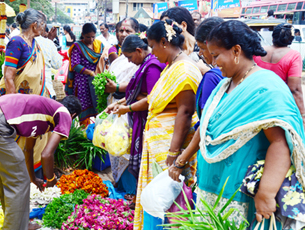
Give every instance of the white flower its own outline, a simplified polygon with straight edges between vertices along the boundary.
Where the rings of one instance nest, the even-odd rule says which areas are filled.
[[[171,41],[173,36],[176,36],[176,31],[174,30],[172,25],[168,25],[165,21],[164,25],[165,27],[167,40],[170,42]]]
[[[61,191],[60,188],[54,187],[44,188],[46,189],[42,192],[40,192],[36,185],[32,183],[31,182],[30,193],[30,199],[31,201],[35,201],[41,204],[49,203],[50,202],[55,198],[59,197],[61,195]]]

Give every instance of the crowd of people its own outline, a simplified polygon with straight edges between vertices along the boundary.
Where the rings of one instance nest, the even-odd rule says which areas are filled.
[[[87,126],[97,114],[89,87],[90,79],[107,69],[116,76],[116,83],[108,78],[105,90],[109,94],[106,112],[125,116],[133,130],[130,154],[119,157],[110,156],[112,173],[115,184],[126,192],[125,199],[130,200],[130,207],[135,209],[134,229],[156,228],[147,224],[141,202],[142,191],[154,178],[153,165],[157,163],[162,170],[168,169],[169,177],[178,182],[180,173],[185,176],[185,184],[190,187],[197,186],[197,208],[204,210],[200,197],[213,206],[216,201],[223,206],[241,185],[249,166],[264,159],[264,170],[254,199],[239,191],[226,209],[238,209],[229,218],[239,225],[246,219],[250,223],[264,221],[264,229],[268,229],[271,217],[277,206],[275,198],[292,164],[298,181],[305,189],[305,140],[304,127],[305,111],[301,84],[302,66],[301,55],[288,47],[294,39],[292,24],[279,24],[273,31],[273,46],[262,47],[259,35],[238,19],[225,21],[217,16],[202,20],[200,14],[192,13],[182,7],[173,7],[162,13],[160,21],[143,30],[135,18],[126,18],[116,24],[116,38],[108,33],[108,24],[100,24],[101,36],[96,37],[97,30],[95,24],[89,23],[83,24],[81,38],[76,38],[69,27],[65,26],[70,64],[66,88],[67,95],[73,95],[71,102],[64,104],[69,111],[58,110],[70,115],[69,119],[62,114],[49,129],[54,131],[50,139],[47,134],[35,142],[21,136],[18,140],[18,146],[32,156],[34,147],[34,159],[26,161],[31,181],[41,188],[41,181],[37,179],[44,172],[48,179],[49,186],[53,186],[55,180],[47,162],[52,162],[50,155],[55,149],[61,137],[68,137],[67,127],[62,124],[65,119],[69,123],[77,114],[81,124]],[[56,48],[52,42],[54,31],[46,32],[46,16],[32,8],[16,16],[17,25],[22,29],[20,34],[11,38],[7,45],[4,76],[0,83],[0,95],[20,93],[56,98],[51,88],[49,68],[58,68],[62,59],[52,53]],[[305,226],[305,221],[277,214],[276,229],[294,229]],[[0,106],[5,117],[3,123],[10,130],[7,123],[15,129],[19,119],[10,118],[4,101],[0,96]],[[15,201],[6,200],[6,173],[0,169],[0,195],[2,204]],[[40,135],[47,130],[26,134],[17,128],[17,134],[27,137]],[[24,229],[10,227],[14,217],[8,217],[4,223],[4,229]],[[54,118],[56,111],[42,112],[37,107],[37,113],[51,114]],[[224,193],[222,187],[229,176],[228,183]],[[5,216],[12,215],[13,208],[9,208]],[[61,106],[45,101],[53,108]],[[26,208],[20,218],[28,214]],[[8,134],[0,132],[2,139]],[[301,202],[294,202],[296,209]],[[223,192],[221,199],[216,198]],[[26,102],[32,107],[34,103]],[[2,121],[0,109],[0,126]],[[0,149],[3,155],[6,150]]]

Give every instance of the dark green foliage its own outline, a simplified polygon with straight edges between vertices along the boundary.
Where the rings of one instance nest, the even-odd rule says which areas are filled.
[[[107,93],[105,93],[105,86],[107,82],[107,78],[115,82],[116,82],[116,77],[111,73],[106,70],[103,73],[97,74],[92,82],[95,88],[95,92],[98,98],[97,107],[97,109],[99,113],[103,111],[107,108],[107,98],[109,94]]]
[[[76,127],[77,121],[73,120],[70,132],[69,138],[60,142],[55,154],[54,158],[56,166],[63,168],[70,168],[68,167],[77,168],[75,167],[81,168],[85,168],[91,170],[93,161],[97,155],[103,162],[102,156],[106,154],[104,150],[93,145],[91,141],[84,136],[84,132],[81,127]]]
[[[216,212],[216,208],[221,200],[225,187],[229,178],[228,177],[213,207],[208,204],[206,200],[200,198],[200,201],[204,207],[202,211],[196,206],[195,210],[192,210],[190,203],[189,203],[185,193],[183,192],[184,197],[188,210],[185,210],[175,202],[174,203],[178,206],[181,211],[174,213],[168,213],[167,217],[175,218],[175,220],[172,220],[173,224],[164,224],[165,229],[169,229],[172,227],[178,227],[178,229],[191,230],[197,229],[206,230],[244,230],[247,228],[248,224],[247,220],[243,217],[245,219],[239,227],[235,222],[228,219],[230,215],[234,212],[240,212],[235,208],[230,208],[226,213],[225,210],[232,201],[235,196],[239,190],[239,187],[236,191],[223,207],[221,207],[220,211]]]

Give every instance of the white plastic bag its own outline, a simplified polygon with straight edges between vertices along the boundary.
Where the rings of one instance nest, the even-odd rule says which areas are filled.
[[[165,170],[153,179],[152,182],[147,185],[144,189],[141,195],[141,204],[144,210],[149,214],[155,217],[160,217],[158,218],[164,219],[165,212],[170,208],[174,201],[178,196],[181,193],[184,179],[184,176],[180,175],[179,178],[182,182],[177,182],[172,179],[169,175],[168,170]]]
[[[119,117],[118,115],[112,115],[114,116],[112,125],[111,126],[108,130],[105,139],[106,150],[112,155],[118,157],[116,156],[121,156],[125,154],[129,154],[130,153],[131,141],[132,130],[129,126],[127,121],[125,120],[123,116]]]

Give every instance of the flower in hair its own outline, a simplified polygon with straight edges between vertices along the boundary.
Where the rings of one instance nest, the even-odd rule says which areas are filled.
[[[165,21],[164,25],[165,27],[167,40],[170,42],[171,41],[173,36],[176,36],[176,32],[173,27],[174,24],[176,24],[176,22],[173,22],[172,25],[168,25]]]
[[[142,32],[138,34],[137,34],[140,39],[144,39],[147,38],[146,31]]]

